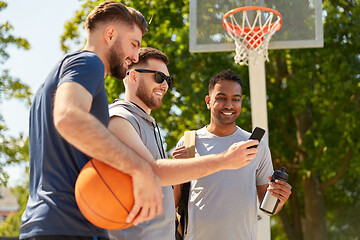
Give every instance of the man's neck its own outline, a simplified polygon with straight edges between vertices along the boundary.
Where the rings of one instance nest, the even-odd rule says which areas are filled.
[[[143,110],[149,115],[151,114],[151,109],[146,106],[147,105],[143,103],[140,99],[133,97],[130,96],[125,94],[124,100],[129,101],[127,102],[131,102],[135,104]]]
[[[231,124],[215,124],[212,122],[207,126],[207,130],[211,133],[217,136],[222,137],[228,136],[232,134],[236,131],[236,125],[235,123]]]

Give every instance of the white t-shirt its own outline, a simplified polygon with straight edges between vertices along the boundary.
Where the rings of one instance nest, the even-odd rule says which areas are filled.
[[[269,147],[262,140],[258,147],[259,152],[249,165],[236,170],[224,170],[202,178],[191,181],[188,208],[189,215],[187,232],[185,236],[185,240],[216,240],[220,239],[233,240],[245,240],[256,239],[257,227],[257,193],[256,186],[267,184],[269,181],[268,176],[272,175],[273,169]],[[238,127],[234,133],[225,137],[219,137],[212,134],[205,127],[196,131],[196,156],[214,154],[223,152],[229,148],[233,143],[248,140],[251,134],[243,130]],[[184,142],[183,137],[178,143],[177,147],[183,146]]]

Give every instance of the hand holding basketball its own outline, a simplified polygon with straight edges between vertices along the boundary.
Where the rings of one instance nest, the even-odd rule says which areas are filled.
[[[150,168],[137,173],[139,174],[134,174],[132,179],[133,183],[135,200],[134,206],[128,216],[127,221],[132,221],[135,226],[140,223],[151,219],[158,215],[162,214],[162,201],[163,195],[161,186],[160,181],[157,175]]]
[[[106,229],[123,229],[135,225],[144,221],[149,220],[162,213],[162,191],[159,178],[154,173],[149,166],[148,168],[149,172],[146,172],[146,168],[140,171],[132,177],[98,160],[92,159],[84,166],[79,175],[75,187],[75,197],[79,208],[82,213],[90,222],[99,227]]]

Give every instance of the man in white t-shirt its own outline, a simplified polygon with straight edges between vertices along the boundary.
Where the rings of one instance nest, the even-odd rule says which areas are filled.
[[[188,240],[193,239],[219,239],[236,240],[241,239],[245,240],[256,239],[257,227],[257,199],[261,200],[266,190],[273,171],[273,167],[269,148],[265,142],[261,141],[258,147],[259,151],[254,159],[246,166],[236,170],[225,170],[191,181],[188,203],[188,224],[184,234],[184,239]],[[210,124],[196,131],[195,152],[196,157],[225,151],[232,143],[249,140],[250,134],[236,125],[236,119],[241,114],[242,91],[242,83],[240,77],[229,70],[224,70],[210,79],[209,88],[209,94],[205,98],[206,106],[211,112]],[[291,186],[283,181],[269,184],[277,189],[270,190],[272,194],[280,200],[276,213],[281,209],[291,194]],[[181,138],[173,154],[173,158],[184,158],[188,155],[184,145],[184,138]],[[181,194],[181,184],[174,187],[175,202],[179,202]]]

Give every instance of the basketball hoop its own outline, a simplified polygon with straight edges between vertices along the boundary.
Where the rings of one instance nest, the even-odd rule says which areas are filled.
[[[245,7],[241,7],[231,10],[224,15],[223,20],[223,26],[229,35],[235,42],[236,48],[235,63],[242,65],[248,65],[249,55],[255,55],[256,59],[262,59],[260,56],[265,60],[269,61],[268,56],[268,45],[273,34],[281,28],[282,22],[282,18],[280,13],[270,8],[255,6],[249,6]],[[242,15],[241,22],[240,25],[236,19],[235,14],[239,20],[241,18],[237,15]],[[256,17],[249,17],[249,15],[253,15]],[[250,19],[254,19],[251,23]]]

